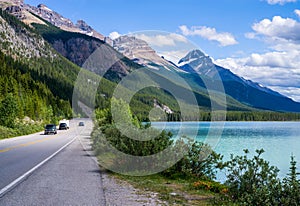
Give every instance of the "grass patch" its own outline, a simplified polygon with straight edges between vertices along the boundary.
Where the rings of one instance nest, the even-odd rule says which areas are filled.
[[[211,201],[217,194],[205,189],[199,189],[193,185],[200,180],[191,177],[187,178],[177,178],[171,179],[159,174],[148,176],[138,177],[132,176],[128,176],[112,173],[113,176],[118,178],[127,182],[136,188],[138,188],[141,192],[145,191],[146,192],[153,192],[158,194],[159,199],[171,205],[179,205],[200,206],[211,205]]]

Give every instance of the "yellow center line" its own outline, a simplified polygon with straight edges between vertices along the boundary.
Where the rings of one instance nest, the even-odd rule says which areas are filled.
[[[52,136],[54,137],[49,137],[38,140],[37,140],[30,142],[21,144],[7,148],[2,149],[1,148],[0,153],[4,153],[9,151],[15,149],[28,146],[43,142],[50,140],[55,138],[57,136]]]

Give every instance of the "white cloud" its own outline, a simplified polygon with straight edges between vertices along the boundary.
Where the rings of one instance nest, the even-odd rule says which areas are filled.
[[[278,91],[282,94],[291,98],[296,101],[300,102],[300,89],[297,87],[283,87],[277,86],[274,86],[270,87],[270,88],[276,91]]]
[[[112,40],[116,39],[122,35],[117,32],[115,30],[113,33],[112,31],[109,35],[109,36]]]
[[[227,46],[231,45],[238,44],[233,35],[227,32],[224,32],[218,33],[215,28],[212,28],[204,26],[199,26],[201,27],[195,26],[191,27],[191,29],[190,29],[185,25],[183,25],[179,27],[183,35],[188,36],[199,36],[205,39],[212,41],[216,41],[218,42],[220,46]]]
[[[187,43],[188,42],[186,38],[183,36],[178,34],[172,33],[164,35],[162,34],[153,35],[139,34],[134,34],[135,37],[143,40],[147,42],[149,45],[154,46],[162,47],[167,46],[177,46],[175,45],[179,42]]]
[[[297,10],[294,10],[294,12],[299,18],[300,16],[300,10],[299,9],[295,9]]]
[[[267,0],[268,3],[272,5],[277,4],[284,5],[286,3],[295,2],[298,0]]]
[[[249,57],[246,63],[246,65],[253,66],[267,66],[273,68],[273,67],[290,68],[296,67],[298,63],[297,59],[299,58],[299,54],[298,54],[295,56],[290,53],[284,52],[279,52],[275,51],[273,52],[269,52],[264,54],[260,54],[254,53]]]
[[[245,34],[246,37],[250,39],[257,39],[267,43],[268,51],[259,53],[253,53],[244,58],[231,58],[215,60],[215,63],[226,68],[230,69],[233,73],[261,84],[293,99],[300,102],[300,24],[298,21],[290,18],[284,18],[280,16],[275,16],[271,19],[264,19],[252,25],[253,32]],[[279,3],[284,1],[275,1]]]
[[[279,16],[274,16],[272,20],[268,19],[265,19],[253,25],[252,28],[258,35],[263,35],[274,40],[279,39],[290,41],[299,41],[300,39],[300,23],[293,19],[289,18],[283,18]]]
[[[247,79],[250,79],[276,91],[293,99],[300,102],[300,65],[294,65],[296,59],[300,59],[300,55],[289,58],[287,54],[283,53],[271,52],[272,53],[258,54],[253,54],[249,57],[245,58],[230,58],[214,60],[216,64],[224,67],[230,69],[234,73]],[[291,67],[287,67],[289,61],[294,62],[294,63],[289,63]],[[280,60],[275,60],[277,56]]]
[[[246,38],[251,39],[255,39],[256,37],[256,33],[250,32],[248,33],[246,33],[245,36]]]

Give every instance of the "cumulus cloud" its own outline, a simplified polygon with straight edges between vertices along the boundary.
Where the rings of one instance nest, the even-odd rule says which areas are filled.
[[[116,39],[122,35],[117,32],[115,30],[113,33],[112,31],[109,35],[109,36],[112,40]]]
[[[287,3],[294,2],[298,1],[296,0],[266,0],[268,3],[272,5],[277,4],[283,5]]]
[[[251,79],[251,80],[259,83],[262,85],[274,90],[295,100],[300,102],[300,87],[299,89],[300,81],[300,70],[293,68],[288,68],[276,67],[262,66],[250,65],[248,64],[250,57],[245,58],[238,58],[240,59],[230,58],[214,60],[216,64],[224,67],[230,69],[234,73],[247,79]]]
[[[238,44],[233,35],[227,32],[224,32],[218,33],[215,28],[208,27],[204,26],[194,26],[189,29],[186,25],[183,25],[179,27],[183,35],[188,36],[199,36],[205,39],[212,41],[216,41],[218,42],[220,46],[229,46],[231,45]]]
[[[164,35],[164,34],[151,35],[141,34],[135,34],[134,36],[147,42],[149,45],[161,47],[168,46],[174,46],[179,42],[186,43],[188,42],[186,38],[183,36],[178,34],[172,33]]]
[[[300,23],[293,19],[289,18],[283,18],[279,16],[274,16],[272,20],[268,19],[264,19],[261,21],[253,25],[252,28],[258,35],[263,35],[270,38],[275,39],[277,38],[289,41],[299,41],[300,39]]]
[[[272,67],[291,68],[298,66],[294,63],[296,62],[295,60],[299,58],[299,54],[295,56],[290,54],[291,53],[283,52],[279,52],[275,51],[273,52],[269,52],[264,54],[260,54],[254,53],[249,57],[246,63],[246,65],[253,66],[265,66]]]
[[[284,18],[280,16],[275,16],[271,19],[264,19],[252,25],[253,32],[245,34],[245,36],[250,39],[255,39],[263,41],[268,44],[268,52],[254,53],[250,54],[248,57],[242,58],[228,58],[215,60],[215,63],[229,69],[236,74],[245,78],[250,79],[276,91],[293,99],[296,101],[300,102],[300,24],[298,21],[290,18]]]
[[[286,87],[275,86],[271,86],[270,88],[276,91],[280,91],[280,93],[291,98],[296,101],[300,102],[300,91],[299,87],[294,87],[290,86]]]
[[[294,10],[294,12],[299,18],[300,16],[300,10],[299,9],[295,9],[297,10]]]

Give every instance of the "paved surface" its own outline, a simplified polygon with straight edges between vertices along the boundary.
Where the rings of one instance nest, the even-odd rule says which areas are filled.
[[[75,139],[79,135],[80,131],[76,125],[77,121],[72,121],[72,125],[70,130],[66,131],[58,131],[58,135],[45,135],[41,132],[34,134],[0,141],[0,196],[2,195],[3,189],[8,185],[40,163],[53,154],[65,145]]]
[[[18,184],[3,195],[0,199],[0,206],[53,206],[62,206],[69,205],[75,206],[79,205],[98,206],[146,206],[167,205],[157,199],[158,194],[137,190],[127,183],[116,179],[110,176],[104,169],[100,169],[91,149],[91,143],[90,132],[92,129],[92,122],[87,122],[84,128],[76,126],[77,130],[68,134],[77,134],[74,140],[70,145],[66,147],[59,153],[37,169]],[[0,153],[0,159],[5,152]],[[9,144],[12,144],[10,139]],[[22,165],[26,163],[19,163]]]
[[[94,160],[88,155],[83,146],[81,140],[85,138],[89,138],[89,130],[76,137],[76,140],[48,162],[28,177],[11,191],[5,194],[0,200],[0,205],[69,205],[106,205],[98,166]]]

